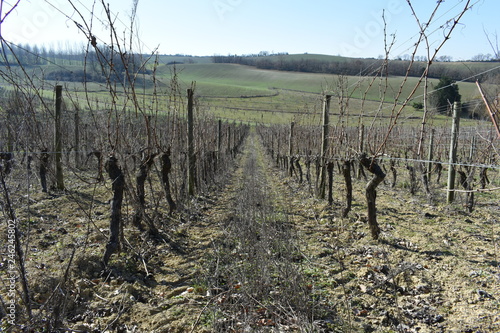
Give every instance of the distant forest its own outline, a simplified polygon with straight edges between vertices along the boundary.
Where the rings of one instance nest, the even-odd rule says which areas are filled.
[[[114,52],[108,47],[104,46],[98,47],[99,53],[92,49],[87,52],[69,49],[59,51],[42,47],[27,45],[14,45],[12,44],[1,49],[0,60],[1,65],[32,67],[43,66],[52,66],[51,70],[46,72],[44,78],[50,80],[76,82],[103,82],[110,80],[123,81],[127,68],[133,73],[142,73],[147,74],[149,71],[145,68],[141,68],[143,55],[133,54],[121,54]],[[108,66],[101,66],[101,64],[108,64]]]
[[[51,48],[28,45],[20,45],[10,44],[0,49],[0,65],[16,66],[20,64],[24,66],[35,66],[53,65],[61,68],[53,68],[47,72],[45,78],[51,80],[80,82],[84,81],[103,82],[111,77],[117,80],[122,80],[126,68],[131,69],[136,73],[148,74],[148,69],[140,67],[144,60],[152,55],[128,54],[122,55],[104,45],[98,46],[98,54],[93,47],[87,53],[82,47]],[[174,56],[160,56],[170,60],[164,64],[186,64],[195,63],[202,58],[209,62],[218,63],[228,63],[252,66],[260,69],[273,70],[358,76],[356,75],[369,76],[379,73],[390,76],[404,76],[407,72],[411,76],[420,77],[426,68],[426,59],[418,56],[412,66],[409,56],[389,61],[386,67],[384,59],[364,58],[352,58],[320,56],[306,54],[302,55],[290,55],[286,53],[271,54],[265,51],[258,54],[242,55],[217,55],[210,57],[195,57],[187,55],[178,54]],[[472,61],[466,62],[462,66],[461,62],[452,62],[450,57],[443,56],[433,63],[428,77],[435,78],[447,77],[455,81],[485,81],[492,79],[491,74],[479,74],[486,72],[499,62],[488,55],[477,55]],[[113,63],[112,69],[102,68],[99,63],[109,63]]]
[[[425,59],[419,59],[410,67],[411,61],[401,59],[389,60],[387,67],[383,64],[386,62],[382,59],[352,58],[340,58],[340,60],[329,60],[317,59],[313,56],[304,55],[304,57],[290,56],[288,54],[268,55],[257,54],[259,55],[245,55],[213,56],[213,63],[231,63],[252,66],[260,69],[301,72],[314,73],[322,73],[354,76],[359,75],[373,75],[382,70],[382,75],[397,76],[405,76],[408,70],[408,75],[419,77],[423,74],[427,64]],[[448,77],[455,81],[465,80],[472,75],[471,69],[466,66],[452,66],[456,63],[450,61],[448,57],[435,62],[430,69],[429,78],[436,78]],[[483,81],[489,78],[485,75],[477,75],[470,79],[472,81],[478,80]],[[498,62],[498,60],[490,60],[485,63]]]

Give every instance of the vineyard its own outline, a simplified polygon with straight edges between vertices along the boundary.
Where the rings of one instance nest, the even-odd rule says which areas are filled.
[[[377,68],[360,76],[278,72],[231,63],[162,64],[158,55],[136,55],[118,35],[109,7],[102,9],[113,40],[98,42],[85,21],[74,23],[90,39],[79,65],[36,56],[33,61],[46,61],[49,65],[27,65],[26,50],[2,39],[0,118],[0,203],[2,209],[0,275],[0,331],[12,332],[500,332],[500,194],[497,67],[492,66],[447,87],[462,91],[464,98],[433,109],[429,102],[439,91],[430,88],[439,81],[428,77],[431,64],[463,15],[470,9],[469,1],[447,29],[441,43],[417,71],[409,60],[405,76],[389,76],[389,59],[373,61]],[[427,41],[425,28],[413,54]],[[414,70],[422,76],[409,77]]]

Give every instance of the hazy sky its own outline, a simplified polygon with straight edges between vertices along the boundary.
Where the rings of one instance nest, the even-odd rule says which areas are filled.
[[[327,0],[139,0],[136,23],[138,32],[135,45],[141,45],[141,51],[147,53],[157,48],[161,54],[221,55],[259,53],[260,51],[298,53],[314,53],[360,57],[377,57],[384,54],[384,26],[381,14],[384,10],[389,40],[393,34],[397,37],[391,53],[392,58],[411,53],[419,34],[419,28],[406,0],[353,0],[349,1]],[[83,19],[70,5],[70,0],[21,0],[18,8],[5,19],[1,27],[3,38],[14,43],[46,44],[55,47],[86,42],[84,34],[79,32],[74,22],[83,24]],[[439,54],[450,56],[455,60],[466,60],[478,54],[494,53],[484,32],[494,41],[496,33],[500,33],[500,24],[498,18],[500,11],[500,0],[470,0],[474,7],[464,15],[451,38]],[[432,50],[437,47],[450,26],[449,22],[461,12],[467,0],[444,0],[428,31]],[[91,22],[91,12],[93,7],[92,33],[102,42],[109,43],[110,37],[101,0],[71,0],[87,22]],[[128,40],[132,0],[104,0],[110,7],[119,36]],[[437,4],[437,0],[412,0],[413,5],[421,23],[425,23]],[[3,16],[15,0],[4,1]],[[418,52],[419,56],[427,54],[423,46]]]

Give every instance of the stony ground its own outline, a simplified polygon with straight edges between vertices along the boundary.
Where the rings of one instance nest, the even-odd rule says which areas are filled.
[[[341,218],[344,192],[340,177],[336,179],[333,206],[314,198],[310,184],[285,176],[267,157],[257,135],[251,134],[229,180],[211,193],[197,196],[181,212],[170,217],[160,209],[155,211],[162,236],[153,238],[129,225],[125,225],[122,252],[112,257],[108,268],[104,269],[100,263],[108,233],[110,185],[78,185],[65,194],[40,194],[34,190],[30,196],[20,195],[24,189],[10,183],[23,237],[33,314],[31,321],[26,320],[22,306],[18,310],[18,326],[14,331],[29,327],[39,331],[56,323],[67,332],[500,332],[500,212],[498,192],[477,194],[477,204],[473,213],[465,213],[460,194],[455,205],[443,205],[445,193],[439,184],[433,186],[436,204],[429,205],[424,194],[410,195],[402,185],[393,189],[387,184],[380,184],[378,192],[378,220],[383,233],[378,241],[372,240],[367,226],[364,193],[365,180],[354,181],[354,208],[347,218]],[[7,283],[2,282],[0,294],[6,300]],[[7,273],[4,259],[0,272],[3,278]],[[6,235],[6,223],[1,223],[0,231]],[[131,214],[133,207],[125,206],[125,213]],[[8,325],[4,317],[1,328],[6,330]]]

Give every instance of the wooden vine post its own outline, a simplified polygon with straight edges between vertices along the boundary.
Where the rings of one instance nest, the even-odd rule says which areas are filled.
[[[293,153],[293,145],[294,129],[295,123],[292,121],[290,125],[289,144],[288,158],[289,160],[289,168],[288,173],[289,171],[289,176],[292,177],[293,175],[294,166]]]
[[[322,128],[323,126],[322,135],[321,154],[319,186],[317,189],[317,196],[322,199],[326,198],[325,197],[325,190],[327,169],[326,162],[326,153],[328,149],[329,125],[329,111],[330,107],[331,95],[325,95],[323,103],[323,109]]]
[[[329,162],[327,163],[328,181],[328,201],[329,205],[332,205],[333,203],[333,176],[334,164],[333,162]]]
[[[428,155],[427,160],[428,158],[427,175],[428,178],[429,184],[431,180],[432,168],[433,165],[432,160],[434,157],[434,143],[435,129],[432,129],[430,133],[429,146]]]
[[[221,153],[222,145],[222,121],[223,120],[219,119],[217,125],[217,157],[216,161],[217,165],[216,168],[220,167],[219,166],[222,152]]]
[[[75,108],[74,121],[74,143],[75,157],[74,155],[75,161],[75,167],[78,168],[80,167],[80,132],[79,134],[80,120],[79,111],[78,107]]]
[[[380,230],[377,220],[376,211],[376,195],[377,197],[376,189],[379,184],[383,181],[386,175],[385,174],[380,167],[376,162],[374,158],[368,158],[364,152],[359,159],[360,163],[371,173],[375,176],[371,179],[368,183],[365,189],[368,209],[368,221],[373,239],[376,240],[379,238]]]
[[[343,219],[347,217],[351,209],[352,205],[352,189],[351,168],[351,161],[349,160],[345,160],[342,168],[342,172],[344,177],[346,188],[346,206],[343,210],[342,215]]]
[[[56,188],[59,190],[65,190],[64,181],[63,171],[62,164],[62,135],[61,128],[62,106],[62,86],[58,84],[55,88],[56,98],[55,108],[54,131],[54,142],[55,162],[55,166]]]
[[[194,102],[194,92],[192,88],[187,90],[188,101],[187,112],[188,139],[187,146],[188,156],[187,160],[188,164],[188,173],[187,177],[188,183],[188,196],[194,196],[195,178],[195,163],[196,163],[194,151],[194,120],[193,116]]]
[[[227,145],[226,154],[229,155],[231,154],[231,126],[227,126]]]
[[[459,128],[459,124],[460,116],[459,118],[460,110],[460,104],[457,102],[455,102],[453,108],[453,112],[452,129],[450,145],[449,162],[449,168],[447,188],[448,189],[447,196],[447,203],[449,204],[454,201],[454,195],[456,172],[457,152],[457,148]]]
[[[358,133],[358,150],[359,152],[363,152],[364,150],[364,124],[362,124],[359,126]],[[360,180],[363,174],[363,167],[360,163],[357,169],[357,179]]]

